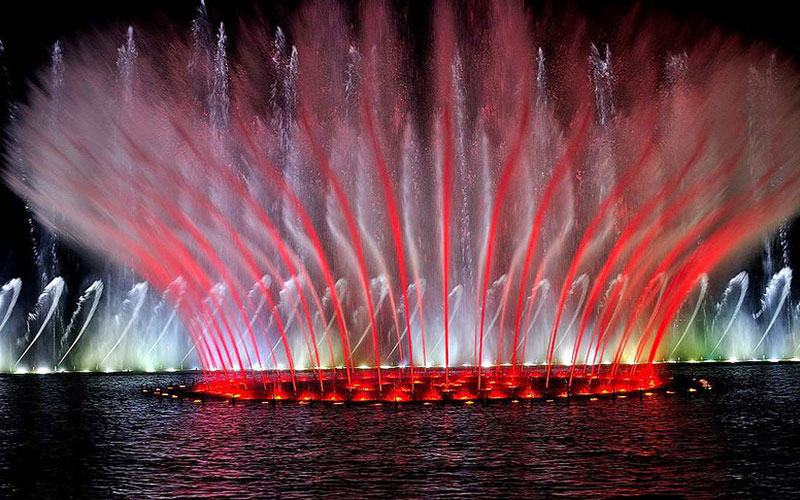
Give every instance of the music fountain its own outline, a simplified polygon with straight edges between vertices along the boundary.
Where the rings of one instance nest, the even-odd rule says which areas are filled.
[[[789,361],[799,356],[798,307],[792,300],[786,224],[800,208],[800,159],[796,142],[800,119],[796,69],[764,47],[752,47],[721,35],[676,42],[662,21],[634,17],[600,41],[582,19],[536,24],[522,6],[508,3],[473,17],[474,9],[437,2],[426,37],[412,36],[390,8],[364,1],[353,19],[344,10],[306,5],[285,29],[249,20],[234,28],[211,24],[202,5],[190,30],[149,32],[142,28],[87,36],[72,44],[55,43],[52,60],[11,123],[6,181],[29,206],[40,282],[29,284],[8,275],[0,293],[0,365],[8,372],[199,370],[203,377],[185,393],[272,400],[407,401],[546,398],[658,390],[670,383],[663,361]],[[105,273],[85,281],[76,303],[68,304],[55,246],[69,245],[105,262]],[[42,290],[35,304],[23,306],[18,299],[23,286]],[[765,284],[746,266],[760,254]]]

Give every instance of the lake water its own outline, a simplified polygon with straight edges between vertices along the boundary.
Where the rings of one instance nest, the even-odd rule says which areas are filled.
[[[383,498],[466,497],[605,497],[656,494],[671,497],[787,497],[800,495],[800,364],[761,363],[749,365],[685,365],[669,367],[675,374],[708,378],[714,390],[595,401],[590,400],[459,405],[342,406],[210,401],[200,404],[143,395],[141,386],[191,380],[192,375],[75,374],[0,376],[0,498],[223,498],[379,497]]]

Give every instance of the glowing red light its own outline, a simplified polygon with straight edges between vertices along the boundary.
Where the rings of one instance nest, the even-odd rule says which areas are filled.
[[[617,377],[598,369],[596,376],[576,377],[569,383],[570,366],[554,368],[547,388],[545,375],[546,367],[522,367],[507,373],[500,372],[488,380],[484,377],[483,387],[479,389],[477,369],[468,367],[449,368],[452,384],[441,383],[446,374],[444,368],[430,368],[424,371],[416,371],[412,381],[409,371],[394,367],[382,368],[383,384],[378,384],[376,370],[357,370],[350,384],[336,379],[332,370],[297,372],[295,386],[288,382],[281,384],[284,379],[290,380],[285,372],[267,372],[255,374],[244,379],[213,380],[200,383],[191,389],[192,393],[235,399],[249,400],[350,402],[356,403],[457,401],[472,402],[479,400],[514,400],[523,399],[585,397],[614,393],[623,394],[645,387],[652,389],[664,386],[663,378],[653,371],[634,372],[632,367],[618,367]],[[278,381],[264,384],[261,380]]]

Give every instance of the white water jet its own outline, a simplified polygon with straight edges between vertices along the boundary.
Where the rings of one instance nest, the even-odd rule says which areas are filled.
[[[8,281],[0,290],[0,310],[4,310],[2,318],[0,321],[0,333],[2,332],[5,325],[13,311],[20,293],[22,282],[20,278],[15,278]]]
[[[670,353],[669,358],[671,359],[681,344],[688,333],[701,306],[706,294],[708,286],[708,276],[704,274],[699,278],[700,289],[696,303],[691,316],[683,332]]]
[[[69,333],[71,332],[84,304],[88,301],[90,297],[94,297],[88,313],[77,335],[72,343],[56,365],[56,368],[60,367],[81,338],[94,315],[99,303],[104,287],[102,281],[96,280],[86,289],[84,293],[79,299],[76,308],[65,332],[64,339],[68,338]]]
[[[183,300],[186,290],[186,284],[182,277],[179,276],[168,286],[165,295],[174,289],[176,296],[172,310],[168,318],[156,339],[146,354],[149,356],[162,339],[175,317]]]
[[[731,292],[734,286],[738,286],[740,290],[739,296],[733,312],[723,332],[708,357],[711,359],[729,332],[740,311],[746,295],[749,285],[749,276],[745,271],[741,272],[731,279],[723,294],[721,305],[727,304],[727,298]]]
[[[208,315],[212,318],[214,318],[221,305],[225,288],[224,284],[218,282],[208,292],[209,296],[204,298],[202,302],[204,308],[210,304]],[[181,360],[180,364],[183,364],[190,354],[196,350],[198,341],[197,339],[193,339],[192,345]],[[201,327],[204,336],[207,332],[205,327]]]
[[[499,293],[498,303],[495,309],[495,312],[484,331],[484,339],[491,338],[490,334],[502,310],[502,299],[503,293]],[[496,291],[503,291],[509,280],[507,275],[503,273],[492,285],[486,295],[490,297],[494,295]]]
[[[340,278],[334,285],[336,290],[336,293],[340,300],[344,300],[345,295],[348,289],[347,282],[344,278]],[[326,326],[325,331],[318,341],[317,346],[318,348],[326,338],[331,329],[333,323],[336,318],[336,314],[335,307],[331,317]],[[325,293],[322,298],[323,307],[332,302],[332,295],[330,289],[326,287]],[[321,318],[321,321],[325,322],[325,318]]]
[[[43,301],[50,297],[50,304],[45,318],[36,334],[27,347],[19,357],[14,365],[15,369],[39,338],[49,322],[59,304],[59,300],[62,294],[65,285],[62,277],[55,277],[45,288],[37,300],[35,311],[29,315],[29,320],[28,324],[30,325],[30,321],[35,320],[38,316],[39,308]]]
[[[118,49],[116,62],[119,81],[122,87],[123,101],[127,103],[132,99],[132,87],[134,80],[135,65],[138,54],[134,38],[134,31],[132,26],[128,26],[126,34],[126,41]]]
[[[532,289],[526,307],[523,311],[523,315],[527,312],[528,308],[533,307],[532,302],[534,298],[534,293],[538,288],[542,289],[537,306],[526,329],[524,334],[520,340],[517,349],[520,349],[524,344],[529,334],[536,322],[545,302],[544,299],[547,297],[551,290],[551,286],[548,279],[544,278],[537,283]]]
[[[552,352],[557,352],[575,323],[585,301],[589,284],[589,278],[587,274],[583,273],[574,280],[567,295],[573,295],[576,288],[579,286],[581,287],[581,294],[572,316],[567,326],[563,331],[562,337]]]
[[[408,327],[406,326],[403,331],[398,340],[392,349],[386,357],[388,360],[391,356],[400,345],[408,333]],[[413,310],[409,318],[408,324],[413,324],[419,310],[420,305],[419,301],[417,301]],[[424,296],[425,291],[425,281],[421,279],[420,288],[420,296]],[[412,296],[410,291],[415,288],[415,284],[412,283],[407,290],[408,297]],[[399,314],[403,311],[398,311]]]
[[[784,267],[777,273],[772,278],[768,284],[762,302],[762,313],[778,292],[779,283],[783,281],[783,286],[780,291],[779,300],[771,319],[761,338],[751,352],[751,357],[753,356],[764,341],[776,322],[782,310],[791,290],[792,270],[788,267]]]
[[[149,286],[146,282],[139,282],[128,293],[128,297],[125,301],[133,304],[132,312],[128,322],[116,342],[104,357],[103,357],[98,366],[102,367],[106,361],[117,348],[128,333],[131,327],[137,318],[144,303]]]
[[[284,332],[287,336],[287,342],[288,340],[288,333],[297,315],[298,307],[300,301],[300,297],[293,285],[293,281],[290,279],[285,282],[283,287],[279,293],[280,297],[280,302],[276,309],[280,309],[282,305],[287,305],[292,298],[292,294],[296,296],[292,302],[289,309],[290,313],[283,326]],[[271,353],[274,353],[277,348],[284,340],[279,334],[277,340],[271,349]]]
[[[247,296],[248,302],[252,301],[254,297],[258,297],[257,304],[251,316],[249,323],[250,327],[254,326],[258,318],[266,303],[266,296],[264,291],[269,289],[271,285],[271,278],[269,275],[265,275],[252,286]]]
[[[615,286],[619,286],[620,290],[617,296],[616,303],[604,330],[600,332],[596,346],[595,355],[595,359],[599,354],[599,348],[600,350],[599,340],[606,337],[608,331],[613,324],[620,310],[623,303],[623,297],[627,289],[628,283],[628,276],[620,274],[611,281],[606,292],[605,300],[608,300],[611,292]],[[588,362],[589,355],[591,351],[591,346],[588,346],[586,354],[586,364],[590,364]],[[598,361],[602,364],[602,358]]]
[[[448,296],[448,298],[450,305],[450,312],[448,320],[448,328],[452,327],[453,319],[457,316],[463,302],[464,294],[464,287],[461,285],[457,285],[452,288]],[[431,354],[437,351],[436,350],[442,343],[444,339],[444,332],[443,330],[437,342],[431,350]]]
[[[377,316],[388,294],[389,287],[384,276],[381,275],[371,280],[371,288],[378,286],[379,288],[379,298],[376,305],[374,307],[374,314]],[[352,349],[353,356],[361,344],[372,327],[372,323],[370,321],[365,328],[361,336],[356,344]]]

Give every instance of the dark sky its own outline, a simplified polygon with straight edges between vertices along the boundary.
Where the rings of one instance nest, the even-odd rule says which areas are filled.
[[[149,0],[82,2],[24,0],[4,2],[0,9],[0,37],[5,49],[0,59],[1,70],[0,97],[3,125],[7,122],[9,104],[25,100],[26,82],[32,78],[37,70],[49,64],[50,50],[55,40],[67,41],[91,30],[119,29],[121,42],[125,26],[130,24],[154,26],[168,22],[189,27],[199,4],[197,0]],[[737,33],[748,41],[766,41],[785,55],[800,60],[800,32],[788,2],[764,1],[753,3],[722,1],[669,1],[642,1],[642,9],[698,25],[717,26],[730,33]],[[22,202],[0,182],[0,283],[17,276],[27,280],[34,276],[33,257],[30,246],[29,228]],[[206,8],[214,25],[222,21],[234,28],[238,17],[247,17],[258,9],[271,22],[285,25],[287,19],[300,3],[292,1],[262,2],[231,0],[209,0]],[[581,1],[564,8],[564,2],[555,2],[555,9],[572,9],[582,12],[599,26],[606,25],[613,26],[615,19],[629,11],[635,3],[627,1],[619,2]],[[399,8],[407,12],[411,32],[424,35],[431,4],[425,1],[396,2]],[[65,273],[77,276],[96,272],[93,262],[63,249],[62,258]],[[800,261],[800,232],[794,223],[791,235],[791,252],[795,269]],[[530,2],[535,11],[545,8],[544,2]],[[4,139],[0,149],[5,159],[5,128]],[[752,267],[757,270],[757,258]],[[92,278],[84,276],[81,281]]]

